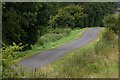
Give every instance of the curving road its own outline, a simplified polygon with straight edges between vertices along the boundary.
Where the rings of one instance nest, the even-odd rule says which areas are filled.
[[[69,51],[74,50],[74,49],[82,47],[83,45],[88,43],[92,40],[96,39],[97,35],[99,32],[100,31],[103,29],[98,27],[96,28],[91,28],[87,30],[83,33],[82,37],[77,39],[73,41],[63,45],[57,48],[50,50],[45,51],[39,54],[33,56],[29,58],[22,61],[18,62],[18,64],[24,67],[26,67],[30,69],[38,68],[44,65],[52,62],[55,61],[61,57],[64,56],[65,53]]]

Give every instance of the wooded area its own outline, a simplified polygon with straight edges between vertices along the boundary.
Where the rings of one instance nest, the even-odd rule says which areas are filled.
[[[102,20],[105,16],[112,13],[116,10],[117,4],[115,3],[91,3],[69,3],[48,3],[26,2],[28,3],[22,2],[18,2],[20,3],[15,2],[13,3],[3,3],[3,8],[2,6],[3,11],[2,16],[3,31],[2,33],[3,41],[5,45],[12,45],[13,43],[13,42],[17,44],[22,43],[23,45],[28,44],[28,47],[24,49],[30,49],[30,45],[35,43],[38,39],[38,37],[39,37],[45,34],[49,31],[50,28],[64,28],[68,27],[73,29],[79,27],[79,28],[88,27],[99,26],[103,27],[104,26]]]

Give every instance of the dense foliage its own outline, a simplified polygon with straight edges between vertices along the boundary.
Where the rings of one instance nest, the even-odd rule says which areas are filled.
[[[53,27],[69,27],[73,28],[78,27],[82,27],[83,25],[83,20],[81,20],[85,18],[85,14],[83,12],[83,8],[79,7],[81,6],[75,5],[70,5],[68,6],[63,7],[59,9],[58,10],[58,14],[54,16],[50,19],[50,26]]]
[[[45,5],[43,5],[40,3],[3,3],[3,17],[2,15],[3,19],[3,35],[2,33],[3,38],[3,42],[6,44],[12,44],[12,42],[14,42],[18,44],[21,42],[21,43],[26,44],[34,44],[36,42],[38,35],[39,34],[43,35],[41,34],[45,31],[42,28],[42,26],[46,24],[47,20],[46,17],[47,19],[46,15],[47,15],[44,9]],[[44,19],[43,17],[44,15]],[[45,29],[45,26],[44,27]]]
[[[38,39],[38,37],[43,35],[48,32],[49,28],[61,28],[68,27],[73,28],[80,27],[80,28],[88,26],[90,27],[95,26],[103,26],[102,23],[102,19],[105,15],[113,13],[115,11],[115,7],[116,7],[114,3],[41,3],[31,2],[33,3],[27,2],[29,3],[19,2],[9,3],[5,2],[7,3],[3,3],[3,8],[2,6],[3,11],[2,16],[3,28],[3,32],[2,37],[3,35],[3,41],[6,45],[10,45],[14,42],[17,44],[22,43],[23,45],[28,44],[28,46],[27,48],[29,49],[31,48],[30,45],[35,43]],[[25,49],[23,50],[26,50],[26,47]]]
[[[103,25],[102,20],[104,17],[105,16],[108,14],[110,14],[114,13],[114,12],[116,9],[117,5],[114,3],[100,3],[102,2],[98,3],[100,2],[96,3],[93,2],[89,3],[85,3],[81,4],[83,3],[79,4],[83,6],[85,10],[84,11],[86,15],[87,13],[87,16],[84,22],[85,22],[84,25],[87,26],[91,27],[94,26],[101,26],[102,28]]]
[[[111,30],[115,32],[113,33],[120,34],[119,31],[120,33],[120,25],[119,27],[120,23],[120,14],[116,14],[112,15],[109,15],[104,17],[103,22],[106,27]]]
[[[14,62],[13,53],[14,52],[18,50],[23,48],[23,46],[21,46],[21,42],[19,45],[17,45],[14,43],[13,42],[13,46],[7,46],[3,47],[2,52],[2,77],[5,78],[9,78],[14,75],[12,66],[10,65],[13,64],[14,64],[15,60]]]

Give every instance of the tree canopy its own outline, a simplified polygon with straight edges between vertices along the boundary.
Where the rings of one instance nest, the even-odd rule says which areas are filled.
[[[50,27],[53,28],[61,28],[68,27],[73,28],[80,27],[78,28],[88,27],[99,26],[103,26],[103,24],[102,20],[105,15],[114,13],[116,6],[116,4],[112,3],[63,3],[54,3],[30,2],[13,2],[9,3],[4,1],[2,9],[3,11],[2,15],[2,19],[3,25],[2,23],[3,28],[2,33],[3,39],[2,41],[7,45],[11,45],[13,42],[17,44],[22,43],[23,45],[28,44],[29,47],[29,49],[31,44],[35,44],[36,40],[37,42],[38,37],[44,35],[48,31]]]

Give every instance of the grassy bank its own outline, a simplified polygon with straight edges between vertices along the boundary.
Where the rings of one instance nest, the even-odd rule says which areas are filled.
[[[16,74],[13,74],[13,77],[27,78],[79,78],[77,77],[82,78],[117,78],[118,76],[118,41],[117,34],[116,36],[113,32],[106,29],[102,32],[102,35],[98,37],[100,38],[96,40],[88,45],[86,45],[79,49],[74,50],[70,52],[63,57],[61,58],[57,61],[47,65],[43,67],[39,70],[28,71],[27,69],[20,68],[19,70],[18,66],[15,70],[15,72],[18,71]]]
[[[94,43],[92,43],[89,45],[85,46],[82,48],[81,49],[77,49],[73,51],[68,54],[67,53],[64,57],[53,63],[45,66],[38,71],[35,71],[26,75],[23,76],[28,77],[30,76],[35,77],[53,77],[62,78],[60,77],[69,78],[76,78],[80,77],[89,78],[111,78],[118,77],[118,42],[117,37],[113,32],[106,30],[105,29],[102,33],[102,36],[100,40]]]
[[[55,48],[69,42],[78,38],[82,35],[82,33],[88,28],[80,29],[79,28],[77,29],[72,30],[68,28],[67,29],[65,28],[63,29],[55,29],[49,30],[49,33],[48,33],[43,36],[39,38],[35,45],[32,46],[32,50],[27,51],[23,52],[15,52],[14,55],[14,59],[17,61],[19,61],[34,55],[41,52],[46,50]]]

